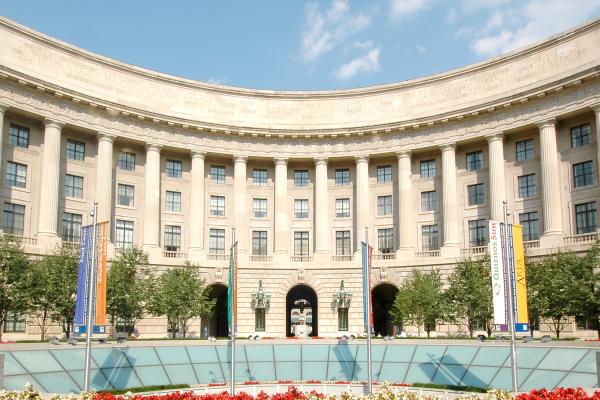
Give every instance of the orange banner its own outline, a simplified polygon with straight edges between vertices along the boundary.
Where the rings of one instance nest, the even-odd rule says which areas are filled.
[[[95,325],[107,325],[106,311],[107,275],[107,244],[108,222],[103,222],[98,224],[98,249],[97,272],[96,303],[95,311],[96,319]]]

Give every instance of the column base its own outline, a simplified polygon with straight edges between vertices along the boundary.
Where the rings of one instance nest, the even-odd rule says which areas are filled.
[[[540,237],[540,248],[558,248],[564,246],[564,233],[560,232],[548,232]]]
[[[289,253],[286,251],[277,251],[273,253],[273,262],[280,264],[284,264],[289,263]]]
[[[37,244],[38,248],[41,248],[45,250],[45,252],[50,252],[59,247],[62,239],[55,234],[51,233],[37,233]]]
[[[198,263],[202,262],[206,260],[206,251],[202,248],[189,248],[188,251],[188,260],[193,263]]]
[[[396,259],[399,260],[413,260],[415,257],[415,249],[411,247],[406,247],[404,248],[399,248],[396,253]]]
[[[149,262],[152,264],[158,264],[162,263],[162,248],[157,245],[152,245],[144,244],[142,247],[143,251],[148,255]]]
[[[327,263],[331,262],[331,256],[329,251],[319,250],[321,251],[316,251],[313,255],[313,262],[323,263]]]
[[[458,244],[447,244],[443,246],[442,246],[440,250],[440,254],[441,258],[458,258],[460,255],[460,248]]]

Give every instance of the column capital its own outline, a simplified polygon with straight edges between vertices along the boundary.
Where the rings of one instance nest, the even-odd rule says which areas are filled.
[[[203,161],[206,157],[206,152],[196,149],[192,149],[191,151],[191,155],[192,159],[198,158],[199,159],[203,159]]]
[[[97,137],[99,142],[102,141],[113,143],[115,138],[118,137],[115,135],[110,133],[98,132],[97,133]]]
[[[442,152],[449,151],[455,151],[456,147],[456,143],[454,142],[450,142],[452,143],[448,143],[440,144],[439,147],[440,148]]]
[[[407,158],[411,158],[412,154],[412,151],[410,150],[400,150],[396,152],[396,154],[398,159]]]
[[[288,161],[288,158],[286,157],[277,157],[273,159],[275,160],[274,161],[275,165],[287,165]]]
[[[327,157],[316,157],[318,158],[314,158],[314,161],[315,165],[327,165],[328,159]]]
[[[4,103],[1,103],[0,101],[0,113],[4,113],[5,111],[9,109],[10,106]]]
[[[58,129],[62,129],[62,128],[65,124],[61,122],[54,120],[55,119],[44,118],[43,122],[44,127],[53,127]]]
[[[357,164],[360,163],[368,163],[369,159],[369,156],[367,155],[358,155],[354,157]]]
[[[502,141],[504,137],[504,133],[502,132],[498,132],[486,135],[485,136],[485,137],[488,142],[492,142],[498,140]]]
[[[163,146],[160,144],[151,142],[147,142],[145,146],[146,150],[149,151],[153,151],[160,152]]]
[[[554,126],[558,123],[557,122],[556,118],[552,117],[541,121],[536,122],[535,125],[540,129],[542,129],[550,126]]]
[[[233,156],[234,163],[242,163],[246,164],[248,159],[248,156],[244,155],[236,154]]]
[[[600,103],[598,103],[591,106],[591,107],[593,111],[597,114],[600,114]],[[0,105],[0,109],[2,106],[3,105]]]

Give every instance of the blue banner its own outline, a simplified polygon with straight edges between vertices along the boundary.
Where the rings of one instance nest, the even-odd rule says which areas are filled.
[[[371,259],[372,255],[372,247],[368,246],[365,242],[361,242],[362,246],[362,264],[363,286],[363,320],[365,333],[373,333],[373,327],[372,302],[370,286]]]
[[[81,237],[80,254],[78,276],[74,325],[86,325],[87,309],[88,273],[90,269],[90,260],[91,240],[92,226],[83,226],[81,232]]]

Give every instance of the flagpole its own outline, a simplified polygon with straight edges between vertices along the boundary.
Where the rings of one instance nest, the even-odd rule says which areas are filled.
[[[367,363],[368,385],[368,394],[372,394],[372,364],[371,321],[371,295],[370,272],[370,249],[368,235],[368,228],[366,225],[365,228],[366,256],[367,267],[365,276],[367,292],[366,297],[367,327]]]
[[[98,202],[95,200],[92,212],[93,221],[92,230],[92,248],[91,263],[89,263],[87,302],[87,313],[86,336],[86,351],[85,358],[84,381],[84,392],[88,392],[90,384],[91,351],[92,347],[93,321],[95,282],[95,275],[97,260],[97,216]]]
[[[511,352],[511,362],[512,384],[513,393],[517,393],[518,389],[517,368],[516,339],[515,341],[515,322],[514,309],[513,277],[512,271],[510,267],[510,259],[508,239],[508,217],[509,213],[506,200],[503,203],[504,225],[504,232],[505,252],[504,256],[505,272],[507,274],[508,290],[509,297],[508,308],[510,340]]]
[[[232,228],[232,248],[233,250],[229,256],[235,259],[229,262],[233,270],[229,272],[232,274],[231,287],[230,289],[232,293],[231,300],[231,321],[230,334],[231,352],[230,375],[230,395],[235,397],[235,359],[236,361],[235,352],[236,314],[235,305],[236,287],[237,281],[236,283],[235,268],[237,267],[236,262],[237,255],[236,254],[237,251],[235,241],[235,227]]]

